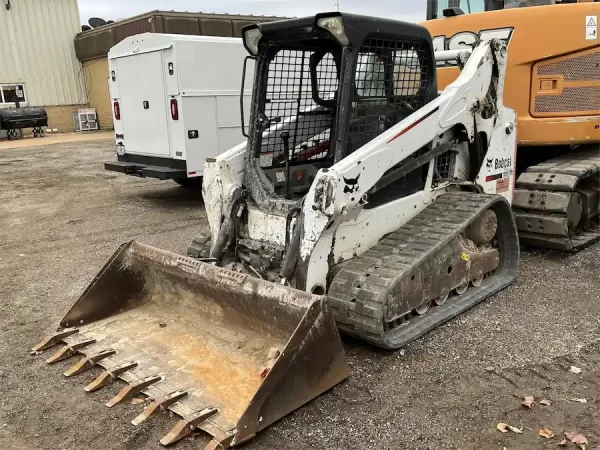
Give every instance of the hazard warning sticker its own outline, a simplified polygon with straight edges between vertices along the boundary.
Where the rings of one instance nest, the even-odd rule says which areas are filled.
[[[286,178],[284,171],[278,171],[277,170],[276,175],[277,182],[281,183],[285,182]]]
[[[503,178],[496,181],[496,193],[500,193],[507,192],[509,188],[509,179],[507,178]]]
[[[262,167],[267,168],[272,167],[273,163],[273,154],[274,153],[271,152],[267,153],[261,153],[259,159],[259,166]]]
[[[586,16],[585,28],[586,30],[586,40],[594,40],[598,39],[598,16]]]

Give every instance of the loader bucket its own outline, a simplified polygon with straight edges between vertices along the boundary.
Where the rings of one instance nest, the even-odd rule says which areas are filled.
[[[38,351],[60,343],[66,344],[47,360],[52,362],[81,353],[82,358],[64,374],[69,377],[97,365],[105,369],[85,390],[93,391],[119,378],[128,384],[106,404],[111,407],[142,393],[148,397],[145,409],[132,422],[138,424],[167,409],[181,416],[181,420],[160,442],[165,445],[175,442],[198,428],[213,436],[208,448],[228,447],[249,440],[259,431],[344,380],[348,375],[347,363],[335,322],[324,297],[318,296],[211,265],[132,241],[121,246],[87,288],[61,322],[59,331],[34,348]]]

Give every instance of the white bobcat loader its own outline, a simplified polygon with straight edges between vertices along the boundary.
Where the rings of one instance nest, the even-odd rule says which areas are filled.
[[[256,62],[248,141],[206,163],[203,191],[212,234],[197,239],[190,249],[199,259],[180,256],[136,242],[122,245],[61,322],[59,331],[40,343],[35,350],[66,344],[47,360],[51,363],[79,353],[84,357],[64,374],[70,377],[97,365],[105,370],[85,389],[93,391],[119,378],[128,384],[106,404],[110,407],[141,393],[152,400],[132,423],[137,424],[168,408],[182,419],[160,442],[167,446],[198,428],[212,436],[208,449],[236,445],[346,378],[349,372],[337,329],[388,349],[399,348],[507,286],[515,279],[519,256],[517,233],[510,207],[514,185],[515,113],[502,103],[507,47],[501,41],[479,42],[471,51],[434,53],[430,36],[423,27],[391,20],[330,12],[313,17],[249,26],[244,31],[244,44]],[[436,60],[455,60],[462,70],[457,80],[438,95],[436,83]]]

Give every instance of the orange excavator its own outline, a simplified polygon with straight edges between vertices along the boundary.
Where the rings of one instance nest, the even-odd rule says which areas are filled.
[[[513,208],[521,242],[530,245],[568,251],[577,251],[600,239],[598,220],[600,180],[600,39],[598,35],[600,8],[598,0],[561,1],[547,0],[427,0],[427,20],[423,24],[431,33],[435,50],[458,50],[472,46],[478,40],[503,39],[509,46],[504,100],[506,104],[517,112],[517,137],[518,141],[517,176]],[[456,64],[441,62],[437,67],[438,89],[442,89],[455,80],[460,72]],[[501,171],[503,161],[486,161]]]

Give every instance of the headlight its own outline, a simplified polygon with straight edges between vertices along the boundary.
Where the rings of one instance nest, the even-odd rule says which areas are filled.
[[[258,45],[260,40],[262,36],[261,30],[257,26],[256,28],[252,28],[248,30],[244,33],[244,43],[249,52],[256,56],[258,53]]]
[[[317,20],[317,26],[328,31],[343,45],[349,45],[349,41],[345,33],[344,28],[343,20],[341,16],[335,16],[331,17],[323,17]]]

